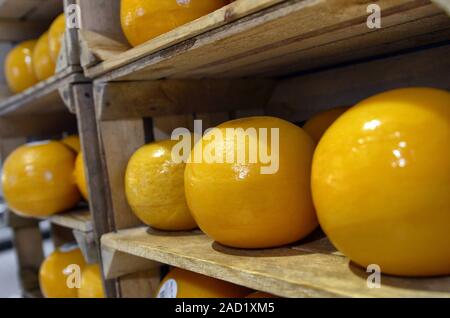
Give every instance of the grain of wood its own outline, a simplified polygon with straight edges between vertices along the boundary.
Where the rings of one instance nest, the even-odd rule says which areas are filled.
[[[89,261],[92,253],[93,245],[95,243],[95,257],[100,264],[102,263],[101,255],[100,238],[103,234],[113,231],[115,227],[113,215],[109,213],[111,209],[111,202],[109,198],[109,190],[106,166],[101,151],[98,127],[96,119],[93,95],[93,89],[91,84],[80,84],[72,86],[76,112],[78,120],[78,129],[84,158],[85,168],[89,193],[89,204],[91,212],[93,231],[93,236],[94,243],[90,241],[91,236],[81,235],[84,232],[75,233],[82,245],[86,247],[85,255]],[[117,297],[116,280],[103,280],[105,292],[108,297]]]
[[[187,114],[195,112],[217,112],[253,108],[264,108],[270,98],[275,86],[275,81],[267,80],[237,80],[171,80],[128,82],[96,83],[96,94],[99,119],[104,120],[109,120],[129,118],[154,117],[176,114]]]
[[[450,56],[450,44],[439,47],[417,51],[358,64],[344,66],[292,78],[279,83],[266,110],[268,114],[289,120],[298,122],[306,120],[320,111],[339,106],[351,106],[366,98],[390,89],[419,86],[440,88],[446,90],[450,90],[450,83],[447,73],[442,71],[450,68],[450,60],[446,57]]]
[[[111,64],[109,67],[116,67],[121,66],[145,56],[168,47],[174,44],[179,43],[194,36],[201,34],[235,20],[283,1],[284,0],[247,0],[243,1],[237,1],[208,15],[173,30],[143,44],[131,49],[126,40],[119,41],[106,37],[104,33],[108,34],[107,30],[118,28],[117,19],[112,18],[100,23],[92,21],[91,24],[95,26],[98,33],[92,31],[93,27],[88,26],[81,30],[81,35],[91,53],[95,55],[101,61],[107,60]],[[117,30],[114,34],[122,32]],[[117,58],[117,53],[124,53],[119,55]],[[90,20],[87,16],[86,20]],[[107,68],[109,66],[103,65]]]
[[[111,201],[111,206],[108,213],[113,217],[115,229],[122,229],[136,226],[143,223],[135,216],[128,204],[125,194],[125,187],[124,180],[126,167],[131,156],[138,148],[145,144],[145,135],[143,119],[128,119],[130,120],[110,121],[99,122],[99,127],[100,145],[107,174],[106,175],[108,187],[108,196]]]
[[[131,56],[122,58],[122,54],[118,54],[98,65],[86,70],[88,77],[97,77],[101,76],[101,80],[145,80],[165,78],[220,77],[250,76],[258,73],[258,69],[246,72],[223,74],[224,70],[230,72],[234,69],[260,63],[266,68],[269,59],[276,67],[286,54],[292,59],[305,60],[319,58],[326,54],[331,60],[334,55],[341,55],[340,59],[332,60],[336,63],[351,60],[355,58],[352,54],[353,50],[365,51],[360,57],[371,56],[370,48],[400,42],[407,46],[427,44],[439,40],[427,34],[450,28],[450,21],[445,22],[443,11],[427,0],[383,0],[378,3],[382,9],[385,26],[377,30],[367,29],[366,22],[368,15],[366,11],[368,2],[353,0],[290,0],[281,2],[259,10],[236,20],[196,35],[195,23],[185,26],[187,35],[192,33],[180,42],[175,41],[167,49],[161,44],[151,48],[151,41],[142,46],[123,53]],[[412,38],[416,35],[423,35],[420,42],[413,43],[402,40],[406,37]],[[288,72],[298,71],[310,67],[307,65],[295,67],[289,64]],[[220,14],[220,10],[195,22],[207,21],[214,14]],[[239,1],[229,6],[237,5],[246,1]],[[138,56],[134,50],[143,50]],[[313,50],[309,56],[304,50]],[[347,45],[339,45],[343,41],[348,41]],[[326,45],[330,46],[326,50],[321,48]],[[402,48],[394,45],[393,50]],[[325,57],[321,63],[327,63]],[[388,45],[384,53],[388,53]]]
[[[93,230],[92,219],[90,211],[87,209],[83,209],[81,210],[77,210],[63,213],[54,215],[49,218],[50,222],[54,224],[74,230],[77,230],[83,232],[89,232]]]
[[[362,269],[354,265],[345,257],[331,253],[329,247],[320,244],[316,245],[316,251],[302,250],[302,242],[295,245],[295,249],[290,247],[262,250],[247,250],[228,248],[214,242],[202,233],[194,232],[180,232],[174,233],[160,232],[143,227],[105,235],[102,239],[102,245],[108,248],[199,273],[284,297],[446,297],[450,297],[450,277],[414,279],[392,277],[383,275],[381,279],[381,288],[369,289],[367,283],[368,274]]]
[[[107,247],[103,247],[102,250],[103,269],[106,278],[110,279],[122,277],[126,275],[147,270],[158,268],[162,265],[158,263],[144,258],[139,257],[126,253],[121,252],[116,250],[112,250]]]
[[[73,235],[85,259],[86,263],[91,264],[98,264],[102,261],[98,254],[99,249],[96,236],[94,231],[85,232],[77,230],[73,230]]]
[[[80,81],[84,81],[84,77],[80,74],[72,74],[80,69],[76,67],[70,67],[46,80],[39,83],[21,93],[14,95],[7,99],[0,102],[0,117],[7,116],[33,115],[42,113],[46,114],[54,112],[60,112],[67,109],[59,95],[58,89],[68,83],[75,83]]]

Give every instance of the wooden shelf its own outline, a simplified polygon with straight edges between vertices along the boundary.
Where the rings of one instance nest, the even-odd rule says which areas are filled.
[[[101,81],[150,80],[165,78],[221,78],[277,76],[335,65],[341,63],[445,41],[450,36],[450,20],[444,11],[437,4],[424,0],[381,0],[376,3],[381,7],[382,25],[381,29],[369,29],[367,25],[367,3],[356,0],[324,0],[318,1],[288,0],[261,0],[255,1],[239,0],[223,8],[132,49],[125,43],[102,34],[99,25],[93,32],[88,28],[80,31],[83,47],[93,53],[102,63],[85,69],[87,76]],[[109,23],[120,25],[113,17]],[[112,26],[108,24],[109,33]]]
[[[380,289],[368,289],[366,282],[368,275],[364,270],[350,263],[348,259],[336,251],[326,238],[316,238],[292,247],[262,250],[246,250],[227,248],[216,243],[200,232],[189,232],[171,233],[154,231],[144,227],[107,234],[102,237],[103,253],[113,255],[116,250],[123,263],[123,253],[182,268],[255,289],[286,297],[450,297],[450,277],[418,279],[412,279],[382,276]],[[133,261],[128,265],[133,267]],[[136,266],[142,266],[141,262]]]
[[[83,232],[89,232],[93,230],[93,228],[90,211],[87,209],[80,209],[82,210],[77,210],[59,214],[54,215],[49,219],[51,223],[67,228]]]
[[[76,83],[83,82],[84,78],[82,74],[75,72],[80,71],[79,67],[70,66],[63,71],[48,79],[39,83],[19,94],[14,95],[4,100],[0,101],[0,136],[5,138],[9,137],[50,134],[67,130],[76,130],[76,118],[69,111],[65,103],[70,103],[71,94],[61,94],[60,91],[65,89],[71,85]]]

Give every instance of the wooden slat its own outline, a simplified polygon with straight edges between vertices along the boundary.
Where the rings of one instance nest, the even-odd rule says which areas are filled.
[[[92,221],[91,215],[89,209],[81,209],[83,210],[78,210],[54,215],[50,217],[50,222],[54,224],[74,230],[77,230],[83,232],[89,232],[93,230]]]
[[[99,60],[106,60],[119,53],[123,52],[120,57],[110,62],[117,66],[123,65],[147,55],[175,44],[233,21],[255,12],[279,3],[284,0],[248,0],[244,1],[237,1],[226,7],[218,10],[202,19],[190,23],[171,32],[162,35],[132,50],[127,51],[130,47],[123,38],[123,34],[117,29],[117,25],[121,23],[116,12],[107,12],[103,15],[110,18],[105,21],[98,22],[96,17],[86,16],[85,19],[90,25],[84,25],[81,31],[81,35],[91,53],[95,55]],[[92,8],[92,0],[89,5],[81,0],[82,11],[91,14],[93,10],[99,8],[100,4],[95,4],[96,8]],[[110,3],[109,7],[113,6],[112,10],[118,10],[116,1],[106,0]]]
[[[275,82],[270,80],[162,80],[158,81],[97,83],[95,89],[97,113],[100,120],[112,120],[122,118],[135,118],[161,116],[176,114],[186,114],[194,112],[215,112],[228,111],[240,109],[263,108],[269,100],[275,86]]]
[[[414,279],[381,276],[381,288],[367,288],[367,281],[368,275],[365,270],[351,264],[347,258],[333,254],[328,245],[324,247],[322,243],[314,245],[315,251],[311,251],[311,242],[307,241],[305,249],[300,243],[293,248],[288,247],[264,250],[246,250],[229,248],[219,245],[203,234],[198,232],[170,233],[157,232],[144,227],[135,229],[125,230],[103,236],[102,245],[107,248],[178,267],[262,291],[285,297],[327,297],[331,296],[346,297],[450,297],[450,277]]]
[[[266,110],[268,114],[296,122],[304,121],[320,111],[339,106],[351,106],[366,98],[379,93],[396,88],[424,86],[450,90],[450,82],[448,73],[442,70],[450,70],[450,44],[438,47],[417,51],[362,63],[344,66],[304,75],[282,81],[278,85]]]
[[[60,112],[67,109],[61,98],[60,99],[58,88],[68,83],[72,83],[85,80],[81,74],[72,74],[78,69],[70,67],[63,72],[59,73],[44,81],[40,82],[21,93],[14,95],[7,99],[0,102],[0,116],[13,116],[26,115],[45,114],[55,112]]]
[[[99,123],[100,148],[102,152],[102,159],[106,168],[106,175],[108,187],[108,200],[110,200],[108,207],[108,213],[114,223],[114,228],[118,230],[133,227],[142,223],[131,210],[125,196],[125,185],[124,180],[126,167],[132,154],[146,142],[145,137],[144,123],[142,119],[127,119],[129,120],[111,121],[103,121]]]
[[[373,55],[370,49],[377,46],[383,48],[383,54],[414,46],[442,41],[446,38],[437,38],[432,34],[450,29],[450,21],[439,7],[426,0],[382,0],[377,2],[382,9],[382,29],[370,30],[366,24],[368,3],[355,0],[287,0],[218,27],[212,21],[227,21],[226,11],[246,1],[237,1],[224,8],[138,47],[121,54],[116,54],[102,63],[86,70],[88,77],[100,77],[103,81],[118,80],[136,80],[168,78],[221,77],[253,76],[267,67],[285,65],[285,72],[292,72]],[[212,24],[212,29],[205,33],[203,23]],[[320,62],[311,65],[307,61],[321,58]],[[406,38],[415,38],[415,41],[402,41]],[[298,65],[292,65],[292,61],[305,63]],[[165,42],[170,43],[170,47],[165,48]],[[398,42],[402,45],[391,45]],[[166,39],[160,44],[162,38]]]
[[[158,264],[153,261],[149,260],[126,253],[121,252],[116,250],[112,250],[104,246],[102,250],[103,269],[106,278],[110,279],[122,277],[128,274],[158,268],[161,266]]]
[[[110,208],[109,191],[106,167],[102,158],[99,140],[99,136],[94,104],[92,84],[79,84],[72,87],[72,93],[74,98],[75,108],[78,120],[78,128],[84,159],[86,175],[89,192],[89,205],[92,212],[93,237],[96,248],[96,257],[99,263],[102,264],[100,245],[100,236],[114,230],[114,218],[109,214]],[[116,297],[118,293],[115,280],[103,280],[105,292],[108,297]],[[92,246],[92,244],[86,244],[86,246]]]
[[[75,243],[75,238],[71,229],[67,227],[52,223],[50,229],[51,236],[51,240],[53,243],[54,248],[57,248],[62,246],[65,244]]]
[[[86,232],[77,230],[73,230],[73,235],[84,257],[85,261],[89,264],[98,264],[101,260],[99,256],[98,250],[99,250],[95,233],[92,231]]]
[[[83,75],[74,72],[81,69],[74,67],[68,67],[64,71],[53,76],[45,81],[41,82],[19,94],[10,97],[0,102],[0,137],[30,136],[46,136],[63,131],[72,132],[76,130],[76,117],[70,114],[65,103],[71,96],[60,95],[60,89],[73,84],[86,81]]]
[[[27,137],[46,137],[65,132],[71,133],[76,131],[76,117],[67,112],[57,112],[59,113],[40,114],[29,116],[24,116],[0,117],[0,138]]]
[[[109,48],[112,48],[111,43],[124,43],[118,46],[124,50],[128,48],[127,41],[120,27],[120,0],[98,0],[94,1],[90,0],[77,0],[77,2],[80,6],[81,10],[82,29],[80,33],[81,47],[81,65],[84,67],[90,66],[94,64],[98,61],[85,40],[86,34],[82,30],[86,30],[95,35],[94,41],[91,43],[96,43],[96,40],[99,36],[102,40],[102,43],[106,44]]]

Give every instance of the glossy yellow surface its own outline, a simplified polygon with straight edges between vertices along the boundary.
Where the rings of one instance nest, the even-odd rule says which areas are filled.
[[[184,174],[185,164],[181,163],[177,164],[172,161],[171,154],[172,148],[176,141],[167,140],[153,143],[142,147],[131,157],[126,170],[125,181],[126,196],[133,211],[144,223],[160,230],[187,230],[196,228],[197,226],[188,209],[186,202],[184,191]]]
[[[169,31],[209,13],[214,11],[227,4],[229,1],[221,0],[121,0],[121,24],[125,35],[132,46],[136,46]]]
[[[33,54],[33,62],[34,72],[38,80],[42,81],[54,75],[56,66],[50,55],[49,45],[49,41],[48,32],[45,32],[39,39],[34,49]]]
[[[85,200],[88,201],[89,199],[89,193],[86,179],[84,161],[82,152],[79,152],[76,159],[75,166],[74,174],[76,183],[80,192]]]
[[[249,294],[249,289],[233,284],[206,276],[177,268],[172,268],[162,281],[156,295],[160,294],[161,287],[165,285],[168,280],[174,280],[176,283],[176,289],[172,289],[172,297],[159,297],[162,298],[242,298]]]
[[[79,248],[76,248],[63,246],[62,248],[56,250],[48,257],[45,260],[40,267],[39,276],[40,288],[45,298],[78,298],[78,293],[77,288],[69,288],[67,281],[75,282],[75,279],[79,279],[82,272],[86,264]],[[79,265],[80,273],[76,273],[76,269],[69,267],[71,265]]]
[[[82,272],[81,281],[81,285],[78,291],[78,298],[105,298],[105,295],[103,287],[101,274],[99,266],[100,265],[95,264],[91,265],[86,265]]]
[[[74,206],[80,199],[80,195],[73,179],[73,173],[75,161],[75,153],[63,144],[55,141],[48,141],[46,142],[31,143],[22,146],[13,151],[6,160],[3,167],[2,182],[3,191],[5,199],[9,207],[15,212],[24,216],[45,217],[68,209]]]
[[[349,109],[349,107],[338,107],[321,112],[317,114],[310,119],[306,122],[303,128],[314,140],[317,144],[325,132],[335,121],[336,119]]]
[[[429,88],[411,88],[390,91],[366,99],[340,117],[325,134],[319,144],[315,153],[312,172],[312,186],[314,201],[321,226],[336,247],[356,263],[365,267],[371,264],[378,264],[384,273],[409,276],[422,276],[450,274],[450,153],[449,149],[450,131],[450,93]]]
[[[78,135],[69,135],[61,140],[64,144],[68,146],[76,152],[80,152],[81,148],[80,140]]]
[[[19,93],[39,82],[34,73],[33,64],[33,51],[36,44],[36,40],[31,40],[29,41],[25,41],[18,45],[8,53],[5,63],[5,74],[8,86],[13,93]]]
[[[58,58],[59,53],[61,49],[63,37],[65,30],[65,18],[64,14],[61,14],[54,20],[50,27],[48,32],[49,34],[49,49],[50,55],[55,64],[56,63]]]
[[[248,159],[249,139],[268,146],[269,153],[274,151],[270,144],[271,128],[277,128],[279,132],[279,170],[273,174],[261,174],[261,168],[270,164],[262,164],[259,155],[256,163],[237,163],[235,158],[234,163],[188,163],[185,172],[185,182],[186,198],[192,214],[200,228],[208,235],[222,244],[234,247],[249,248],[262,248],[278,246],[294,242],[304,237],[314,230],[318,224],[312,201],[310,187],[310,170],[314,148],[314,143],[309,135],[300,128],[286,121],[272,117],[252,117],[227,122],[215,128],[225,136],[227,128],[257,129],[267,128],[269,137],[269,144],[261,142],[259,135],[250,137],[244,145],[231,136],[224,139],[216,151],[224,158],[230,156],[238,157],[238,149],[245,149]],[[193,154],[202,146],[205,154],[211,142],[207,140],[214,130],[205,135],[194,147]]]

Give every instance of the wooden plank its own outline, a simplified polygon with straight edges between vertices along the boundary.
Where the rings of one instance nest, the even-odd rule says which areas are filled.
[[[252,64],[262,63],[266,67],[269,59],[276,66],[284,55],[291,54],[293,59],[299,60],[315,58],[325,53],[319,49],[324,45],[338,44],[344,40],[359,37],[358,41],[353,41],[351,46],[336,46],[335,50],[325,50],[330,58],[340,54],[344,55],[340,62],[353,60],[352,51],[366,49],[365,56],[371,56],[370,48],[400,41],[406,37],[422,35],[421,42],[401,42],[405,45],[418,45],[432,43],[440,40],[426,34],[444,30],[450,28],[450,19],[445,20],[443,11],[426,0],[382,0],[377,3],[382,9],[382,20],[385,25],[380,29],[372,30],[367,27],[367,3],[356,0],[321,0],[315,1],[287,0],[207,32],[199,34],[160,50],[154,48],[135,61],[136,57],[121,60],[122,55],[118,54],[98,65],[85,71],[89,77],[101,77],[103,81],[118,80],[147,80],[165,78],[189,78],[197,76],[198,72],[207,73],[209,77],[237,77],[230,74],[223,74],[223,70],[237,68],[247,65],[250,60]],[[292,72],[310,68],[307,64],[302,67],[290,67],[287,71]],[[303,51],[316,48],[312,55],[305,55]],[[239,76],[254,75],[257,69]],[[208,15],[196,21],[206,20]],[[391,49],[401,49],[397,45]],[[384,53],[390,52],[387,46]],[[144,45],[150,46],[151,41]],[[239,1],[229,6],[237,5]],[[324,57],[323,64],[327,61]]]
[[[77,0],[77,4],[80,6],[81,12],[82,28],[79,33],[80,34],[81,48],[81,66],[86,67],[95,64],[97,59],[92,52],[86,40],[84,30],[88,31],[92,34],[97,35],[101,38],[107,40],[103,43],[128,43],[121,29],[120,16],[120,0],[98,0],[94,1],[88,0]],[[126,44],[122,47],[127,48]]]
[[[189,76],[196,77],[201,77],[220,74],[219,77],[233,77],[246,76],[250,74],[254,76],[274,76],[292,73],[294,71],[310,70],[316,68],[397,51],[430,43],[437,43],[450,38],[450,19],[443,13],[435,14],[436,8],[430,5],[409,10],[406,14],[402,12],[395,12],[389,15],[383,10],[382,27],[379,31],[369,32],[365,21],[347,26],[347,25],[319,34],[314,31],[308,34],[304,34],[283,41],[279,44],[273,44],[234,56],[233,58],[223,59],[199,67],[195,70],[188,70]],[[184,73],[179,73],[176,77],[185,77]],[[416,19],[411,19],[412,15]]]
[[[77,230],[73,230],[73,235],[84,257],[85,261],[89,264],[98,264],[101,260],[98,252],[99,248],[98,249],[96,234],[92,231],[86,232]]]
[[[142,224],[140,220],[135,216],[128,204],[125,194],[125,187],[124,180],[126,167],[129,159],[136,150],[146,143],[145,136],[144,124],[142,119],[127,119],[129,120],[111,121],[100,121],[98,127],[101,140],[100,146],[102,153],[102,159],[107,170],[106,174],[108,189],[108,197],[111,202],[108,214],[113,217],[114,225],[115,229],[121,229],[133,227]]]
[[[93,97],[92,85],[88,84],[81,84],[72,86],[76,112],[78,120],[78,129],[84,158],[87,181],[89,192],[89,205],[92,212],[92,221],[94,238],[96,249],[97,258],[100,264],[102,263],[100,245],[100,237],[105,233],[113,231],[115,227],[113,217],[109,213],[111,210],[111,206],[106,166],[101,151]],[[104,280],[104,286],[107,297],[116,297],[118,293],[115,280]]]
[[[183,127],[193,131],[194,127],[194,116],[191,114],[187,114],[183,115],[178,115],[155,117],[152,118],[153,122],[153,138],[155,139],[150,141],[159,141],[164,140],[171,139],[171,135],[174,129]]]
[[[147,270],[158,268],[162,265],[159,263],[139,257],[126,253],[111,249],[107,247],[102,248],[103,271],[107,279],[110,279],[122,277],[126,275]]]
[[[440,88],[446,90],[450,90],[450,82],[448,73],[442,71],[450,68],[450,45],[443,46],[375,60],[363,63],[335,68],[305,75],[285,80],[279,83],[266,110],[268,114],[286,119],[291,121],[298,122],[306,120],[319,111],[339,106],[351,106],[364,99],[375,94],[395,88],[420,86]]]
[[[179,232],[175,233],[159,232],[143,227],[108,234],[102,237],[102,245],[107,248],[178,267],[258,290],[285,297],[426,297],[450,297],[450,277],[416,279],[400,278],[383,275],[381,279],[381,288],[368,289],[367,282],[368,274],[365,270],[353,265],[347,258],[334,254],[327,248],[321,251],[313,252],[308,248],[302,249],[302,243],[297,244],[295,249],[289,247],[261,250],[247,250],[228,248],[214,242],[202,233],[196,232]]]
[[[80,65],[80,48],[78,34],[78,28],[67,27],[65,32],[64,39],[63,38],[64,44],[65,52],[67,63],[70,66]],[[67,18],[76,17],[76,12],[71,11],[72,6],[77,4],[77,0],[64,0],[64,11]]]
[[[153,298],[156,293],[159,286],[161,280],[159,267],[154,269],[145,271],[131,274],[125,276],[121,278],[120,294],[122,298]]]
[[[84,81],[84,77],[80,74],[71,74],[80,70],[75,67],[70,67],[64,71],[55,75],[48,79],[37,84],[21,93],[15,95],[5,100],[0,102],[0,116],[13,116],[25,115],[46,114],[54,112],[60,112],[67,109],[59,95],[58,88],[63,86],[68,83],[75,83],[79,81]]]
[[[57,225],[74,230],[77,230],[83,232],[89,232],[93,230],[92,220],[91,215],[89,209],[80,209],[82,210],[77,210],[64,213],[57,214],[50,217],[50,222]]]
[[[275,86],[275,82],[270,80],[162,80],[158,81],[123,82],[103,83],[96,83],[95,90],[99,120],[112,120],[122,118],[135,118],[161,116],[175,114],[186,114],[194,112],[217,112],[251,108],[263,108],[269,100]]]
[[[92,26],[83,26],[81,33],[84,40],[90,52],[96,56],[99,60],[109,60],[110,65],[105,65],[105,68],[122,66],[147,55],[171,46],[197,35],[201,34],[230,22],[278,3],[284,0],[248,0],[244,1],[237,1],[208,15],[173,30],[141,45],[131,50],[127,42],[122,35],[114,40],[104,35],[114,30],[113,35],[122,33],[116,29],[120,23],[120,17],[109,11],[105,13],[105,17],[109,15],[109,19],[100,23],[95,22],[96,17],[87,17],[84,19],[91,22]],[[115,54],[124,52],[118,58],[111,59]],[[89,11],[94,8],[86,7],[83,11]],[[109,1],[114,7],[114,1]]]
[[[10,138],[23,136],[46,137],[63,132],[72,132],[76,131],[76,117],[67,112],[58,112],[60,113],[39,114],[27,116],[0,117],[0,138]]]
[[[66,227],[62,226],[52,223],[50,228],[51,232],[51,239],[53,243],[54,248],[57,248],[69,243],[75,243],[75,238],[71,229]]]
[[[80,82],[87,80],[80,74],[72,73],[78,69],[75,67],[70,67],[45,81],[41,82],[21,93],[10,97],[0,102],[0,136],[5,138],[9,137],[24,136],[45,136],[64,131],[71,132],[76,130],[76,118],[68,112],[65,103],[64,98],[70,99],[70,96],[65,96],[63,92],[61,97],[59,89]]]
[[[38,274],[40,266],[44,258],[42,243],[42,238],[37,221],[33,226],[22,227],[13,229],[13,243],[16,254],[18,265],[18,272],[22,291],[24,294],[28,291],[38,290],[39,288]]]

